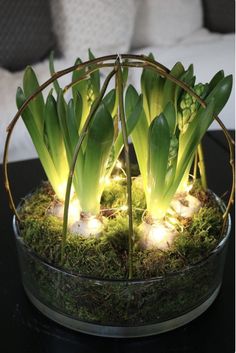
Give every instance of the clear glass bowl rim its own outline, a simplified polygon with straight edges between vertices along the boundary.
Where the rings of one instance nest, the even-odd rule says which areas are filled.
[[[182,275],[187,272],[197,268],[199,266],[203,266],[211,257],[215,256],[222,251],[228,240],[230,235],[231,229],[231,218],[229,213],[226,227],[225,234],[222,239],[216,247],[203,259],[178,271],[168,272],[161,276],[153,277],[142,279],[135,278],[133,279],[117,279],[97,277],[90,276],[77,273],[67,270],[59,266],[53,265],[46,261],[42,258],[25,244],[21,238],[17,220],[15,214],[13,217],[13,228],[14,234],[18,243],[26,249],[30,256],[41,263],[48,268],[53,270],[81,280],[103,283],[131,283],[133,284],[150,283],[158,281],[165,280],[168,278],[172,278],[176,276]],[[226,208],[225,204],[221,198],[211,191],[223,212]],[[24,199],[18,205],[17,209],[19,209]]]

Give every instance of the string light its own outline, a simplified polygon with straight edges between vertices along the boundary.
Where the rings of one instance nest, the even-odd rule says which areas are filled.
[[[102,225],[101,221],[96,218],[90,218],[87,222],[88,231],[90,234],[94,234],[100,232],[102,229]]]
[[[118,160],[116,163],[116,168],[121,170],[122,172],[125,176],[126,178],[127,176],[127,175],[124,169],[123,168],[122,162]]]
[[[184,185],[184,189],[188,194],[189,190],[190,192],[193,186],[193,184],[191,183],[187,184],[189,183],[185,183]]]
[[[111,179],[109,177],[105,177],[104,180],[105,185],[109,186],[111,183]]]
[[[122,177],[121,177],[117,175],[116,174],[113,178],[114,181],[118,181],[122,180]]]
[[[128,210],[128,206],[126,205],[122,205],[119,209],[122,211],[127,211]]]
[[[123,168],[122,163],[118,160],[116,163],[116,167],[119,169],[122,169]]]
[[[149,235],[149,241],[150,241],[154,244],[155,244],[159,245],[167,236],[167,228],[160,224],[158,225],[153,225],[150,230]]]

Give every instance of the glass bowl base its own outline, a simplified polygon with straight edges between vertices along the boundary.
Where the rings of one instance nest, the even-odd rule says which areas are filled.
[[[154,335],[173,330],[190,322],[206,311],[214,301],[218,294],[221,286],[221,283],[206,300],[194,309],[182,315],[172,319],[154,324],[148,325],[128,327],[129,326],[109,326],[94,324],[88,322],[80,321],[54,310],[41,302],[24,286],[27,296],[32,303],[39,311],[52,320],[63,326],[73,330],[92,335],[105,337],[122,338],[142,337]]]

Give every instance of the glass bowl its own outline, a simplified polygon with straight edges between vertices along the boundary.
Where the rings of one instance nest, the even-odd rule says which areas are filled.
[[[171,330],[187,323],[199,316],[211,305],[219,292],[222,280],[225,258],[231,227],[231,220],[229,215],[224,237],[215,249],[203,260],[180,271],[153,278],[142,280],[111,280],[84,276],[68,272],[61,268],[52,265],[43,260],[28,247],[24,243],[19,231],[16,219],[13,219],[13,226],[16,239],[23,284],[30,301],[44,314],[51,319],[62,325],[78,331],[99,336],[118,337],[138,337],[152,335]],[[217,198],[223,210],[224,204]]]

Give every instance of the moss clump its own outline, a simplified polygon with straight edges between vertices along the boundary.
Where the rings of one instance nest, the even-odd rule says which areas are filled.
[[[123,178],[118,182],[114,180],[106,187],[103,193],[101,201],[102,206],[103,214],[107,216],[112,216],[117,210],[119,208],[126,205],[127,199],[126,194],[127,196],[127,187],[126,182]],[[133,218],[138,222],[140,222],[143,213],[146,208],[145,195],[142,186],[142,182],[140,177],[138,177],[133,179],[132,186],[132,198],[133,214]]]

